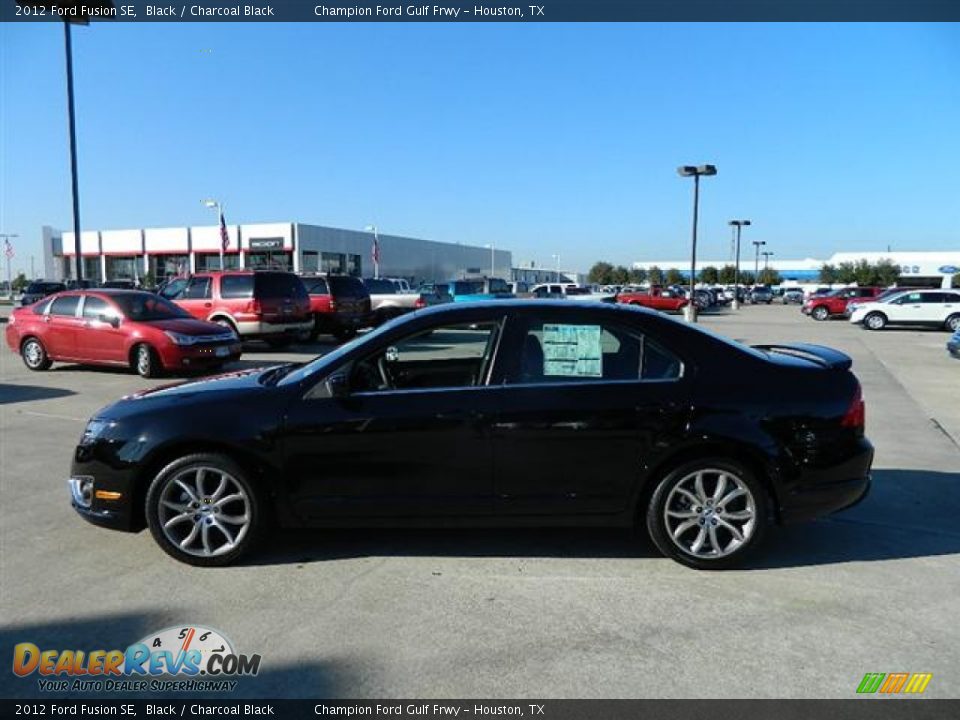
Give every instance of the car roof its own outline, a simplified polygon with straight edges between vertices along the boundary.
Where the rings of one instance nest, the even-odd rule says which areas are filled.
[[[472,310],[493,308],[511,311],[530,312],[539,309],[559,309],[569,311],[586,311],[592,313],[624,314],[629,313],[634,314],[638,313],[648,316],[660,318],[664,317],[661,313],[647,308],[621,303],[603,303],[565,299],[519,299],[483,300],[436,305],[417,310],[415,314],[420,317],[447,314],[455,314]]]

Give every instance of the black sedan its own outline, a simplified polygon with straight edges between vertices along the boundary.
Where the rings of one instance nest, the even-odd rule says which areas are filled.
[[[127,531],[149,527],[157,543],[174,558],[196,565],[225,565],[252,549],[273,520],[284,526],[629,526],[643,522],[662,553],[695,568],[732,566],[761,542],[767,524],[803,521],[850,506],[867,494],[873,449],[864,436],[864,405],[849,357],[826,347],[807,345],[747,347],[648,310],[625,305],[525,300],[446,305],[415,311],[306,364],[285,364],[145,390],[104,409],[91,420],[76,450],[70,479],[73,507],[90,522]]]

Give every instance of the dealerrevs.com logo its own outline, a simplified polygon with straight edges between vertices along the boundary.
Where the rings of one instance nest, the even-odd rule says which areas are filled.
[[[231,691],[235,689],[237,676],[257,676],[262,656],[237,653],[228,639],[219,631],[199,626],[175,626],[147,636],[123,650],[43,649],[31,642],[21,642],[14,647],[13,673],[23,679],[37,674],[40,691],[102,692],[175,691]]]

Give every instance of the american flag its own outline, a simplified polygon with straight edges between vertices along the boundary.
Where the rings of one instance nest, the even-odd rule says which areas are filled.
[[[371,251],[371,256],[372,260],[375,265],[379,265],[381,257],[380,254],[380,247],[378,238],[375,233],[373,243]]]
[[[220,212],[220,233],[222,250],[225,252],[229,249],[229,237],[225,221],[224,215],[222,209]]]
[[[5,255],[8,260],[14,257],[15,254],[13,246],[10,242],[9,238],[5,238]]]

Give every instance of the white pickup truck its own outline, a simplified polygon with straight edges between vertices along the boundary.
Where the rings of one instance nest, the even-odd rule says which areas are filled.
[[[406,292],[401,292],[392,280],[384,278],[366,278],[362,280],[370,295],[371,310],[374,326],[378,325],[400,315],[428,305],[433,304],[429,296],[416,291]]]

